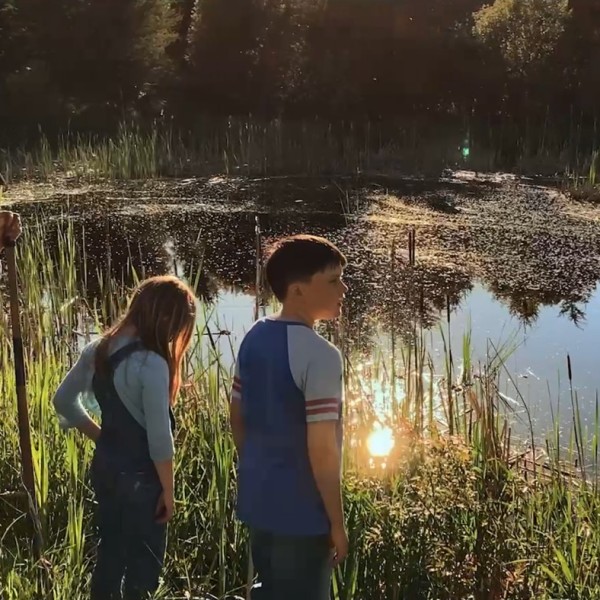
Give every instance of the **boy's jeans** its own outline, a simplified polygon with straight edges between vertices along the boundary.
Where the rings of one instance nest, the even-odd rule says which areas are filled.
[[[113,477],[92,469],[92,480],[97,502],[97,521],[100,539],[97,556],[97,561],[92,578],[91,600],[145,600],[157,589],[163,563],[166,543],[166,525],[156,523],[155,513],[161,488],[157,478],[142,474],[119,474]],[[123,597],[120,591],[124,578]]]
[[[332,570],[330,562],[331,554],[328,536],[284,536],[256,530],[250,530],[251,548],[254,566],[261,587],[255,587],[252,592],[251,600],[329,600]]]

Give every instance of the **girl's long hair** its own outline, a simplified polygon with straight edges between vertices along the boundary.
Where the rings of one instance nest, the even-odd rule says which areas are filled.
[[[98,372],[104,372],[108,357],[111,341],[125,328],[133,326],[146,349],[162,356],[168,364],[170,381],[170,404],[174,405],[181,383],[181,374],[183,359],[191,341],[195,325],[196,311],[196,303],[194,293],[185,283],[173,276],[157,276],[145,280],[135,289],[127,311],[121,320],[104,332],[95,354],[95,367]]]

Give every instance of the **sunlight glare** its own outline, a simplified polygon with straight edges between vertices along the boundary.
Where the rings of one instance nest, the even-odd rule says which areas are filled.
[[[390,453],[394,446],[394,440],[392,430],[389,428],[382,428],[378,427],[370,434],[367,440],[367,446],[372,457],[387,457]]]

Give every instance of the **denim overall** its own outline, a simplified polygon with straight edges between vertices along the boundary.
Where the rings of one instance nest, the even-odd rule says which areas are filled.
[[[105,372],[94,376],[92,386],[102,414],[101,434],[97,441],[91,468],[91,478],[97,501],[97,520],[99,539],[96,566],[92,577],[91,600],[140,600],[148,598],[157,589],[166,546],[166,525],[157,523],[155,514],[162,487],[148,449],[148,441],[146,431],[127,410],[117,392],[114,383],[114,373],[119,364],[134,352],[145,349],[138,340],[127,345],[111,355],[107,360]],[[174,431],[174,417],[170,410],[171,427]]]

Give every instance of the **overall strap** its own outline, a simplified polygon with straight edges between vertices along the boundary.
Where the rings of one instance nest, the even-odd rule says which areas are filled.
[[[110,371],[114,372],[120,363],[122,362],[132,354],[137,351],[146,349],[141,340],[137,340],[124,346],[117,351],[110,355],[107,360],[107,364],[110,370]]]

